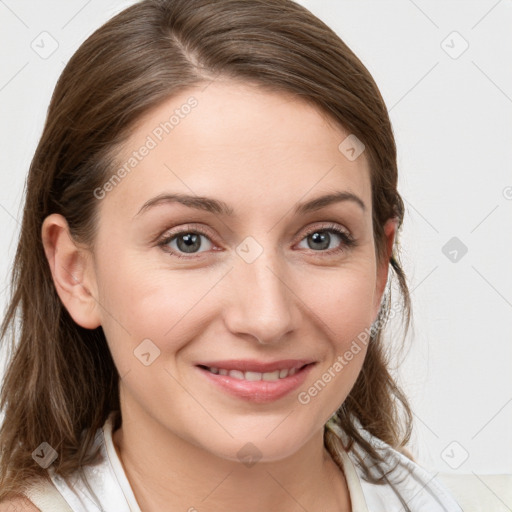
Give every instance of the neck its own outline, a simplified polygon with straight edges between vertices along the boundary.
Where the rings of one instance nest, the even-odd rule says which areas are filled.
[[[315,510],[351,512],[347,485],[342,472],[332,459],[323,444],[323,432],[319,431],[291,456],[281,460],[268,462],[257,462],[253,465],[223,459],[187,441],[171,432],[154,419],[140,410],[135,415],[131,408],[122,408],[122,426],[113,433],[113,442],[139,505],[144,512],[151,512],[159,510],[181,510],[191,512],[207,509],[211,512],[242,509],[246,512],[277,510],[284,512]]]

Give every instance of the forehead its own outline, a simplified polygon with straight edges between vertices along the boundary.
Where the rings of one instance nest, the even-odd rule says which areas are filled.
[[[353,193],[360,197],[371,211],[371,191],[368,165],[364,152],[355,159],[348,159],[345,150],[346,140],[350,133],[334,123],[323,113],[312,105],[289,94],[265,90],[256,86],[232,81],[215,81],[190,88],[167,100],[141,118],[132,131],[128,140],[117,157],[117,169],[124,168],[123,176],[107,195],[108,203],[115,204],[118,214],[135,215],[145,201],[157,195],[168,192],[213,197],[233,206],[235,215],[274,210],[327,193],[344,191]]]

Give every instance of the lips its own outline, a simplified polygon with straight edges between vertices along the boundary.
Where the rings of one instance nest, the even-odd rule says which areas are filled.
[[[265,362],[253,360],[240,360],[206,361],[196,365],[200,372],[211,382],[215,383],[223,390],[234,396],[250,401],[261,403],[276,400],[284,396],[302,384],[306,378],[309,371],[314,365],[314,361],[307,360],[290,359],[270,362]]]

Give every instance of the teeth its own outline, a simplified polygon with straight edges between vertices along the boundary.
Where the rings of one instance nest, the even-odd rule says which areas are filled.
[[[276,370],[271,372],[263,372],[248,371],[244,372],[237,370],[229,370],[213,367],[208,367],[208,370],[212,373],[232,377],[239,380],[256,381],[264,380],[265,381],[274,381],[288,377],[293,375],[297,372],[297,368]]]
[[[245,379],[251,381],[257,381],[261,380],[262,376],[262,373],[258,372],[247,371],[246,373],[245,371]]]
[[[267,372],[262,374],[262,380],[269,381],[273,381],[278,380],[280,375],[280,371],[278,370],[277,370],[273,372]]]

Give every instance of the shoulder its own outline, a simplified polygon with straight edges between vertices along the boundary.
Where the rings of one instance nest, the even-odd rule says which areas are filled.
[[[28,498],[21,494],[17,494],[10,497],[0,502],[0,512],[40,512],[40,509],[35,506]]]

